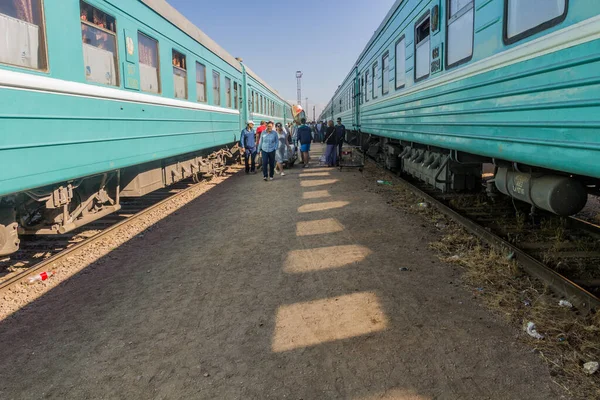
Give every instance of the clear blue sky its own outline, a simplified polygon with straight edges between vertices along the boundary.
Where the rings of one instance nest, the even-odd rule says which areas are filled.
[[[302,89],[303,105],[305,96],[309,98],[309,116],[312,117],[312,106],[317,104],[317,115],[349,71],[358,56],[393,4],[395,0],[309,0],[301,1],[278,0],[166,0],[233,56],[242,57],[247,65],[288,100],[297,99],[295,72],[299,70],[303,71]]]

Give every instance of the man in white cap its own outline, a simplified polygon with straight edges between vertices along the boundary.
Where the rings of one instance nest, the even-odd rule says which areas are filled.
[[[257,153],[256,140],[255,133],[253,129],[255,123],[251,120],[249,120],[245,129],[241,131],[240,145],[242,153],[244,153],[245,163],[245,170],[246,174],[250,173],[255,174],[256,172],[256,157]]]

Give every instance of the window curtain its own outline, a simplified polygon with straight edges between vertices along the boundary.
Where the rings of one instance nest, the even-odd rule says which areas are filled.
[[[15,8],[17,17],[22,20],[34,24],[33,11],[33,0],[13,0],[13,4]]]
[[[139,35],[139,44],[138,48],[139,54],[139,59],[140,63],[156,68],[157,66],[157,57],[155,44],[149,39]]]
[[[32,68],[39,68],[38,54],[39,46],[39,30],[38,26],[10,17],[0,14],[0,62],[20,66]]]

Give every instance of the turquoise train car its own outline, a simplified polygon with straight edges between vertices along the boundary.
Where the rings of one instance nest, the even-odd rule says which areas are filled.
[[[234,58],[163,0],[0,0],[0,197],[0,256],[18,250],[18,235],[64,233],[119,209],[121,197],[140,196],[198,173],[204,156],[213,151],[235,143],[247,119],[269,119],[282,122],[291,121],[291,105],[238,59]]]
[[[481,164],[495,164],[495,178],[486,182],[489,191],[498,191],[560,215],[572,215],[584,207],[589,193],[600,194],[600,72],[600,2],[595,0],[397,0],[322,113],[321,119],[342,118],[348,129],[370,136],[372,154],[378,154],[388,166],[425,181],[443,190],[464,190],[481,186]]]

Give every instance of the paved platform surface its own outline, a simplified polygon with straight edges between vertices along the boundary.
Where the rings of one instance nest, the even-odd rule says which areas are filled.
[[[143,236],[115,250],[102,267],[73,277],[0,326],[0,399],[70,398],[145,399],[411,399],[560,399],[545,366],[531,351],[515,341],[516,332],[485,310],[461,284],[456,269],[439,261],[427,246],[434,235],[417,216],[401,214],[388,206],[380,196],[365,189],[365,181],[359,172],[342,172],[314,167],[306,169],[296,168],[268,183],[259,176],[239,174],[209,191]]]

